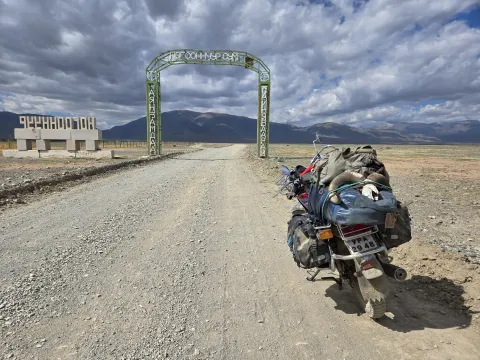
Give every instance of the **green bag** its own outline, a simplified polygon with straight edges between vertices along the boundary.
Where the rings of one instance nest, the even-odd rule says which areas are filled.
[[[342,148],[331,151],[326,161],[321,162],[319,166],[315,167],[315,173],[313,173],[311,179],[315,181],[315,183],[319,171],[320,179],[320,185],[328,186],[329,183],[338,175],[346,171],[359,173],[366,177],[372,173],[380,171],[385,169],[384,164],[378,160],[376,151],[370,144],[357,147],[353,152],[350,148]]]

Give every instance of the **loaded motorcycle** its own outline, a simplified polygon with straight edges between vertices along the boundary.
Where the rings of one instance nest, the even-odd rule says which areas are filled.
[[[382,163],[376,160],[376,151],[362,158],[362,151],[372,149],[368,146],[358,148],[351,157],[355,161],[367,159],[361,167],[364,171],[348,171],[344,168],[337,169],[333,174],[328,174],[328,167],[337,160],[346,158],[346,164],[352,152],[348,149],[342,151],[328,144],[318,151],[307,168],[300,166],[293,170],[288,169],[285,165],[281,166],[282,177],[276,183],[281,186],[280,192],[290,199],[296,198],[302,206],[292,212],[293,216],[289,223],[288,244],[298,267],[308,269],[310,276],[306,279],[313,282],[318,275],[321,280],[334,280],[342,291],[344,282],[348,283],[354,290],[363,309],[373,319],[381,318],[386,313],[386,304],[389,288],[387,277],[400,281],[405,281],[407,274],[404,269],[392,264],[391,249],[411,240],[410,221],[408,210],[392,193],[386,172]],[[372,172],[372,167],[367,163],[372,160],[378,165]],[[320,179],[330,176],[332,180],[322,183]],[[321,153],[328,148],[333,150],[325,154]],[[323,163],[316,169],[318,162]],[[364,170],[370,166],[370,171]],[[333,160],[329,157],[333,154]]]

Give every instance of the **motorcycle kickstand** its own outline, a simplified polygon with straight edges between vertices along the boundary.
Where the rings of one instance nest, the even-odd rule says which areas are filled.
[[[343,283],[342,278],[340,278],[338,279],[332,276],[333,277],[324,277],[320,279],[323,280],[334,280],[337,284],[339,286],[339,290],[343,290]],[[317,269],[314,274],[306,278],[309,282],[310,281],[314,282],[316,277],[320,273],[321,269]]]
[[[321,269],[317,269],[314,274],[310,274],[312,275],[306,278],[309,281],[313,281],[311,282],[315,281],[316,276],[320,273]]]

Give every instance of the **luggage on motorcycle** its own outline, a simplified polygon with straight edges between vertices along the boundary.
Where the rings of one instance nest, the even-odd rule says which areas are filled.
[[[347,165],[346,160],[344,156],[344,152],[348,150],[349,152],[349,148],[346,150],[340,149],[336,149],[330,152],[329,152],[328,156],[327,161],[320,163],[321,169],[317,168],[316,171],[320,170],[320,184],[329,184],[336,176],[345,171]]]
[[[350,148],[343,149],[343,148],[330,151],[326,162],[320,162],[318,167],[314,168],[316,172],[320,172],[320,184],[327,185],[338,175],[346,171],[359,173],[366,177],[370,174],[375,172],[379,172],[388,177],[384,164],[378,160],[376,151],[370,144],[357,147],[353,152]]]
[[[381,225],[385,224],[386,216],[387,213],[399,213],[396,197],[390,191],[379,190],[380,199],[375,201],[365,196],[358,190],[354,188],[348,188],[337,193],[341,203],[335,204],[326,200],[328,192],[326,188],[318,190],[315,186],[311,186],[309,193],[309,206],[315,216],[340,225],[353,225],[357,224],[370,225]]]
[[[411,228],[411,219],[408,208],[399,201],[398,202],[398,213],[396,219],[395,226],[391,229],[385,229],[384,225],[379,226],[379,230],[383,235],[385,244],[387,248],[394,248],[399,246],[408,242],[412,239]]]
[[[325,207],[324,216],[327,220],[342,225],[353,225],[357,224],[370,225],[381,225],[385,224],[386,216],[387,213],[397,213],[398,211],[396,198],[391,192],[379,190],[380,199],[375,201],[365,196],[357,189],[351,188],[340,191],[338,195],[341,201],[339,204],[334,204],[329,201]]]
[[[330,262],[330,254],[328,246],[325,242],[317,239],[313,225],[310,219],[307,215],[295,215],[288,223],[288,243],[291,251],[292,251],[294,260],[299,267],[309,269],[311,268],[324,266]]]
[[[356,172],[361,174],[366,177],[372,173],[376,172],[381,171],[382,168],[385,169],[384,164],[378,160],[376,150],[372,146],[368,145],[364,145],[356,148],[354,152],[346,151],[350,149],[348,149],[344,152],[344,156],[346,160],[346,167],[345,171]]]

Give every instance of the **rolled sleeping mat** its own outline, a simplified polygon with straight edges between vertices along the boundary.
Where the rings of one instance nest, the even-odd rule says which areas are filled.
[[[342,186],[355,183],[366,179],[364,177],[362,174],[355,172],[343,172],[335,177],[331,182],[328,188],[328,192],[335,190]],[[335,204],[339,204],[340,200],[336,193],[333,193],[328,196],[330,201]]]
[[[375,173],[378,173],[384,176],[387,180],[388,181],[390,180],[388,172],[386,170],[385,166],[383,166]]]
[[[370,180],[383,185],[390,187],[389,178],[379,173],[371,173],[366,179],[366,180]],[[388,173],[387,174],[388,176]]]

